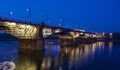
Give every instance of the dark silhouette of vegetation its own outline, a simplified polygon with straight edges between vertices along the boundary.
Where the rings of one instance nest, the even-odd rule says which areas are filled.
[[[120,33],[113,33],[113,39],[120,39]]]

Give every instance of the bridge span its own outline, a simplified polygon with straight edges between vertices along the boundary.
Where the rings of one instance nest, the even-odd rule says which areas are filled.
[[[37,45],[40,45],[36,47],[27,47],[27,45],[23,47],[19,47],[19,48],[28,49],[44,49],[43,44],[44,46],[44,39],[51,37],[56,37],[62,39],[79,39],[83,38],[81,39],[86,38],[84,39],[91,38],[96,38],[96,39],[101,37],[101,35],[97,33],[94,33],[86,32],[83,30],[79,30],[66,28],[54,26],[47,25],[43,22],[42,22],[39,24],[31,23],[23,21],[16,20],[5,18],[0,17],[0,30],[1,30],[14,36],[18,38],[19,40],[20,41],[25,43],[19,43],[25,45],[26,40],[27,41],[32,42]]]

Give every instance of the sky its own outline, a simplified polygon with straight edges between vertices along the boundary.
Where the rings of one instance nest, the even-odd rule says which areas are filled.
[[[45,23],[48,19],[49,21],[50,22],[45,24],[51,25],[64,27],[76,29],[83,29],[89,32],[120,32],[120,0],[0,0],[0,16],[3,17],[9,17],[9,12],[13,12],[13,13],[10,17],[10,18],[23,20],[28,21],[29,13],[30,12],[26,11],[27,8],[31,9],[32,22],[39,24],[43,21],[45,21]],[[60,21],[63,20],[65,21]]]

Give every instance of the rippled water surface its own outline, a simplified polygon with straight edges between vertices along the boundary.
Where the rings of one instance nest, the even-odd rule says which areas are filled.
[[[6,70],[10,68],[11,68],[11,70],[15,69],[18,70],[120,70],[120,45],[112,42],[99,42],[88,44],[56,44],[52,42],[47,42],[45,45],[45,51],[32,52],[24,51],[19,51],[18,46],[18,42],[14,41],[3,41],[5,42],[0,42],[0,70],[2,69]]]

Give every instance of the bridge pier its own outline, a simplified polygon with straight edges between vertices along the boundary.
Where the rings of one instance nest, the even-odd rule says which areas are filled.
[[[44,39],[40,40],[42,39],[19,39],[18,45],[18,49],[27,50],[33,50],[31,51],[38,50],[45,50],[45,43]]]

